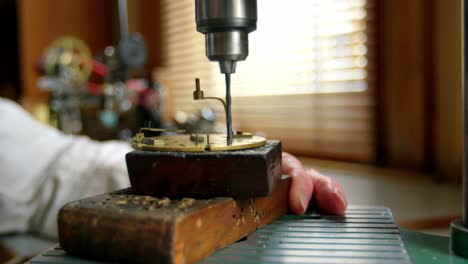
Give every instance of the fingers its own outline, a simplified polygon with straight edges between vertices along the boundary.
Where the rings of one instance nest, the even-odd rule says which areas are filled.
[[[290,210],[295,214],[303,214],[307,209],[312,196],[313,191],[314,187],[311,179],[304,170],[303,170],[292,176],[292,180],[291,187],[289,193],[289,198]]]
[[[336,181],[323,175],[312,169],[310,169],[306,172],[313,181],[314,187],[314,198],[318,207],[323,211],[333,214],[344,214],[347,206],[347,202],[346,197],[342,188]]]
[[[292,176],[292,180],[291,187],[289,193],[289,203],[291,211],[296,214],[303,214],[307,208],[313,192],[313,186],[312,179],[307,173],[304,169],[300,161],[295,158],[295,157],[288,153],[282,153],[282,173]]]
[[[303,214],[306,210],[312,197],[319,209],[325,212],[333,214],[344,214],[347,206],[347,199],[341,186],[334,180],[319,173],[312,169],[305,171],[300,161],[289,153],[282,153],[282,173],[292,176],[292,181],[289,193],[289,203],[291,211],[296,214]]]

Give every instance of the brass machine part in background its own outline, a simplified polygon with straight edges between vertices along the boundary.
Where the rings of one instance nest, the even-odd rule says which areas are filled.
[[[67,36],[65,37],[61,37],[52,42],[52,43],[46,50],[44,58],[44,69],[47,75],[55,75],[62,70],[66,70],[70,76],[72,80],[78,83],[83,83],[88,80],[89,76],[91,75],[92,65],[92,58],[91,51],[83,41],[74,37]]]

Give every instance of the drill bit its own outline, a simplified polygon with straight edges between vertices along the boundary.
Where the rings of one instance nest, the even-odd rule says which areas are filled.
[[[231,87],[230,80],[230,73],[225,73],[226,93],[226,116],[227,136],[227,145],[232,145],[232,123],[231,106],[231,102],[230,85]]]

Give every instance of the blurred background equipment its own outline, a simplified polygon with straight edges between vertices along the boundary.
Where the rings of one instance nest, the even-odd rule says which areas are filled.
[[[92,61],[91,52],[84,42],[79,39],[72,37],[61,37],[52,42],[48,48],[44,51],[44,54],[40,60],[38,67],[39,71],[44,74],[44,77],[38,80],[38,86],[45,89],[50,89],[52,92],[49,104],[50,106],[50,123],[66,133],[75,134],[81,132],[82,128],[81,112],[80,109],[81,105],[80,98],[86,83],[91,75]]]
[[[50,123],[66,133],[78,134],[83,133],[97,139],[111,139],[126,135],[125,131],[134,132],[143,117],[138,116],[141,107],[144,111],[156,111],[159,102],[154,100],[147,100],[147,97],[152,96],[157,92],[146,79],[136,78],[129,79],[126,75],[128,67],[124,65],[116,53],[114,47],[108,45],[102,53],[94,59],[85,43],[78,39],[71,37],[65,37],[55,40],[45,51],[38,65],[38,69],[43,75],[38,81],[38,86],[51,91],[50,103]]]
[[[91,53],[88,47],[82,40],[72,37],[61,37],[52,42],[49,47],[45,50],[41,65],[45,74],[49,76],[70,76],[71,81],[78,83],[85,83],[89,78],[91,73],[92,61]]]
[[[137,33],[128,33],[126,1],[119,1],[119,15],[120,39],[117,47],[107,46],[93,58],[89,48],[82,40],[74,37],[61,37],[52,42],[41,57],[38,67],[39,72],[44,75],[38,80],[38,87],[52,91],[49,103],[50,111],[50,123],[66,133],[77,134],[83,133],[93,138],[101,140],[118,138],[123,139],[129,139],[138,128],[148,121],[159,127],[163,127],[160,115],[161,96],[162,86],[157,82],[153,82],[143,70],[147,57],[146,45],[143,37]]]

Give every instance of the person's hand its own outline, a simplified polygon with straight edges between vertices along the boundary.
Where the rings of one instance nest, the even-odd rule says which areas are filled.
[[[333,214],[342,214],[345,212],[347,205],[347,201],[342,187],[334,180],[319,173],[313,169],[305,170],[300,161],[291,154],[283,152],[282,155],[282,173],[292,176],[292,182],[289,194],[289,205],[292,212],[296,214],[303,214],[306,210],[310,202],[314,200],[319,210]]]

